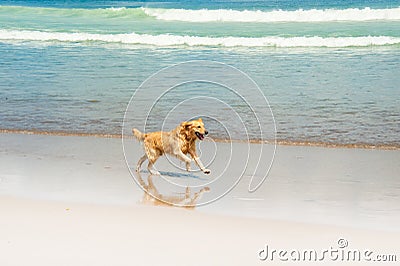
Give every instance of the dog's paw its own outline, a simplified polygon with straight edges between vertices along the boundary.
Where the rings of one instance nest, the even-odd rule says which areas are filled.
[[[209,169],[205,169],[204,168],[203,173],[208,174],[210,174],[211,171]]]
[[[160,172],[153,170],[151,170],[150,173],[152,175],[156,175],[160,176],[161,175]]]

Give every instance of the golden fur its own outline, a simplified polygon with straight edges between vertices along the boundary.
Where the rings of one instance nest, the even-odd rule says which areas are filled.
[[[205,168],[200,159],[197,155],[195,141],[198,139],[202,140],[208,133],[201,118],[199,119],[181,123],[180,125],[171,131],[167,132],[163,132],[163,131],[147,133],[145,134],[136,129],[132,130],[133,134],[139,141],[143,141],[144,145],[145,153],[139,160],[137,166],[136,171],[139,172],[142,164],[148,158],[148,171],[152,174],[159,175],[159,172],[153,170],[152,168],[157,159],[164,154],[169,154],[174,156],[186,163],[186,170],[190,172],[190,165],[191,159],[186,155],[189,154],[198,166],[205,174],[209,174],[210,170]]]

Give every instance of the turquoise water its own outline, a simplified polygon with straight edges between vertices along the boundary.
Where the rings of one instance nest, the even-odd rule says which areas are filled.
[[[277,138],[286,141],[307,141],[340,144],[400,145],[400,2],[394,1],[256,1],[82,1],[0,1],[0,129],[17,130],[60,131],[71,133],[97,133],[120,134],[125,109],[135,89],[148,77],[162,68],[190,60],[212,60],[229,64],[242,70],[255,80],[269,101],[277,123]],[[230,123],[230,129],[235,139],[244,139],[240,123]],[[224,130],[208,121],[210,131],[213,137],[227,137]],[[165,99],[159,103],[167,110],[173,108],[174,103]],[[235,101],[222,90],[215,93],[228,102]],[[161,126],[154,122],[149,129],[156,130]],[[203,108],[211,111],[216,107],[211,105]],[[182,120],[188,119],[182,113]]]

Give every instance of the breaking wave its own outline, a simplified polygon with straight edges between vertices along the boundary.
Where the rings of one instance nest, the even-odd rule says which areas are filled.
[[[0,30],[0,41],[28,41],[51,42],[95,42],[114,43],[162,46],[210,46],[233,47],[333,47],[358,47],[375,46],[396,45],[400,44],[400,37],[380,36],[346,37],[321,37],[317,36],[307,37],[284,37],[270,36],[254,38],[250,37],[213,37],[191,36],[185,36],[165,34],[155,35],[131,33],[123,34],[101,34],[74,32],[75,33],[18,30]]]
[[[254,11],[246,10],[242,11],[236,10],[228,10],[224,9],[214,10],[203,9],[199,10],[173,9],[162,9],[142,8],[146,14],[160,20],[194,22],[213,22],[217,21],[226,22],[319,22],[342,21],[359,21],[382,20],[400,20],[400,7],[388,9],[372,9],[367,7],[362,9],[355,8],[343,9],[327,9],[321,10],[317,9],[305,10],[301,9],[293,11],[278,10],[268,11],[262,11],[258,10]]]
[[[268,11],[254,10],[243,10],[221,9],[216,10],[208,9],[193,10],[189,9],[174,9],[152,8],[138,7],[140,8],[127,8],[123,7],[115,8],[84,9],[80,8],[51,8],[33,7],[11,6],[0,6],[0,13],[9,14],[24,14],[28,16],[31,14],[54,15],[66,17],[91,17],[139,19],[145,19],[152,18],[160,20],[173,21],[196,22],[300,22],[319,22],[342,21],[353,21],[357,22],[361,21],[382,20],[400,20],[400,8],[373,9],[369,7],[361,8],[337,9],[312,9],[308,10],[300,9],[291,11],[281,10],[272,10]]]

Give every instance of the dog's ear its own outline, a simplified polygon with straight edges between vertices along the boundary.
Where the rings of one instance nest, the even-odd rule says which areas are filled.
[[[202,118],[199,118],[198,121],[201,122],[202,122]]]
[[[182,122],[181,125],[182,128],[187,129],[193,124],[190,122]]]

